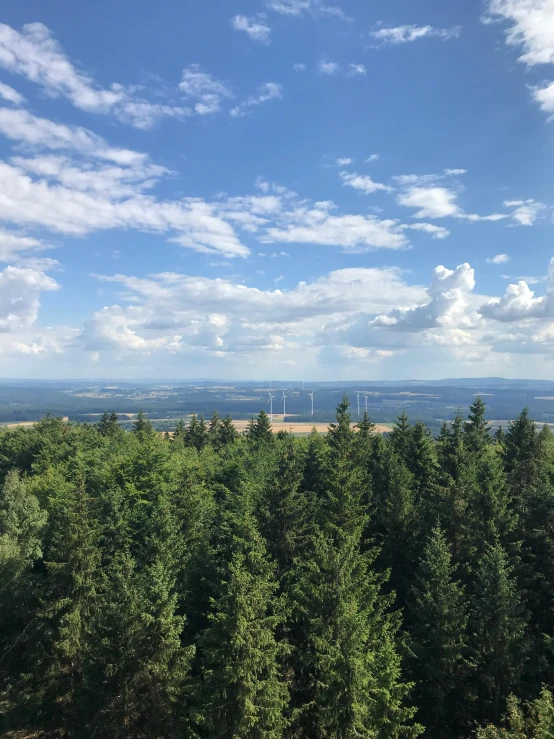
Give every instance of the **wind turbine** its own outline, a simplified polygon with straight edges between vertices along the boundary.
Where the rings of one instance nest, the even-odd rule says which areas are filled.
[[[358,419],[360,415],[360,391],[356,391],[357,399],[357,403]]]
[[[272,403],[272,401],[275,396],[270,393],[269,394],[268,402],[270,406],[270,421],[273,422]]]
[[[308,393],[311,398],[311,414],[313,418],[314,412],[314,391]]]
[[[365,409],[367,415],[368,409],[368,393],[364,393],[365,403]]]
[[[283,422],[285,421],[286,411],[286,396],[285,389],[283,389],[282,402],[283,400]]]

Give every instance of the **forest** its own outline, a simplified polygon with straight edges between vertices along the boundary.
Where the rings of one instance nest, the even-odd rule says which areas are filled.
[[[344,739],[544,738],[554,736],[554,440],[548,427],[538,428],[525,409],[507,428],[490,431],[482,398],[474,399],[467,418],[459,411],[435,439],[425,424],[402,413],[387,437],[375,433],[367,414],[353,428],[346,396],[326,434],[298,438],[287,432],[272,433],[268,416],[263,410],[240,437],[228,417],[179,423],[174,436],[157,433],[141,412],[129,433],[121,430],[116,413],[106,413],[94,424],[66,423],[48,416],[34,426],[0,432],[0,736],[4,738],[171,739]]]

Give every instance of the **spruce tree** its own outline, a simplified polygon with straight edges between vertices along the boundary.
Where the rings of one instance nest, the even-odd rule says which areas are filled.
[[[488,424],[486,420],[486,404],[479,395],[475,400],[470,407],[470,411],[465,429],[465,443],[466,447],[471,454],[481,454],[491,441]]]
[[[153,433],[153,429],[151,423],[146,417],[142,409],[140,409],[133,424],[133,430],[135,434],[140,435],[140,434],[144,435],[148,434]]]
[[[44,605],[39,615],[41,637],[37,649],[35,670],[28,678],[32,705],[43,724],[57,730],[77,735],[84,733],[95,707],[91,701],[89,668],[94,650],[93,630],[98,600],[97,595],[102,583],[101,554],[98,545],[98,530],[93,516],[91,502],[81,482],[77,482],[67,495],[57,501],[51,522],[51,543],[46,564],[48,573],[43,599]]]
[[[219,429],[219,443],[221,447],[231,446],[238,440],[238,433],[233,423],[231,416],[227,415],[221,422]]]
[[[420,715],[426,724],[430,736],[456,736],[468,717],[464,715],[461,699],[467,674],[467,611],[463,586],[455,579],[455,569],[444,533],[438,525],[432,531],[425,548],[412,591],[407,617],[410,633],[410,645],[412,657],[409,661],[411,677],[415,684],[414,698],[420,710]]]
[[[487,720],[498,722],[504,710],[506,699],[516,686],[524,665],[525,649],[524,619],[513,568],[501,544],[497,542],[486,550],[479,563],[476,575],[475,593],[471,607],[470,623],[472,635],[472,654],[476,667],[476,689],[478,713],[475,717],[478,721]]]
[[[373,554],[360,554],[360,534],[334,530],[332,536],[320,533],[313,536],[313,554],[298,561],[294,580],[292,614],[297,641],[297,651],[292,689],[294,736],[325,737],[416,737],[420,732],[420,726],[411,724],[415,711],[405,705],[410,686],[401,679],[398,657],[391,642],[396,627],[387,612],[391,599],[381,593],[382,579],[372,571]]]
[[[280,660],[282,648],[276,639],[276,631],[283,618],[276,593],[278,587],[273,566],[268,559],[263,540],[257,529],[254,517],[244,499],[228,500],[222,514],[220,536],[215,543],[215,557],[219,574],[209,616],[209,626],[201,638],[203,686],[201,699],[203,704],[199,730],[202,736],[215,739],[233,737],[244,739],[277,739],[282,737],[286,725],[287,687],[280,674]]]
[[[266,412],[262,409],[256,419],[252,419],[251,425],[248,431],[248,440],[257,445],[261,445],[271,443],[273,439],[272,429],[269,417]]]
[[[404,409],[402,413],[397,419],[389,436],[389,440],[396,452],[404,462],[408,462],[410,447],[410,441],[412,430],[406,411]]]
[[[92,735],[104,739],[124,739],[133,736],[155,739],[162,736],[168,739],[186,736],[191,708],[192,686],[190,672],[190,664],[195,648],[181,645],[184,618],[177,614],[177,595],[166,557],[158,555],[150,565],[140,572],[127,549],[117,554],[107,572],[107,580],[96,617],[94,635],[97,641],[93,662],[95,677],[95,709],[91,724]]]

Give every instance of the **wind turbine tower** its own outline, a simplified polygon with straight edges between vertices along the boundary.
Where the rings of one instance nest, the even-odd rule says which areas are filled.
[[[364,393],[365,403],[365,409],[367,415],[368,409],[368,393]]]
[[[360,416],[360,391],[356,391],[357,399],[357,407],[358,419]]]
[[[308,393],[311,398],[311,414],[313,418],[314,412],[314,391]]]
[[[271,394],[271,392],[270,391],[268,402],[270,406],[270,421],[273,422],[272,403],[272,401],[275,396]]]
[[[286,411],[286,396],[284,388],[283,390],[282,400],[283,402],[283,422],[285,421]]]

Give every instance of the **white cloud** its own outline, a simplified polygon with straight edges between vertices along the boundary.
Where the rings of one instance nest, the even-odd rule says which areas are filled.
[[[367,70],[364,64],[358,64],[350,63],[348,69],[347,76],[367,75]]]
[[[403,228],[414,230],[429,234],[436,239],[442,239],[446,238],[450,235],[450,231],[446,228],[437,226],[433,224],[423,223],[418,223],[414,224],[406,225]]]
[[[318,69],[320,73],[327,75],[335,75],[339,71],[340,67],[338,63],[322,59],[318,62]]]
[[[41,23],[32,23],[24,26],[21,32],[5,24],[0,24],[0,67],[21,75],[44,88],[50,96],[65,96],[78,108],[88,112],[108,114],[112,113],[121,120],[140,128],[148,128],[162,117],[184,118],[190,111],[179,106],[154,103],[135,96],[135,91],[115,82],[107,89],[95,84],[91,77],[78,71],[64,53],[57,41],[53,38],[49,29]]]
[[[50,291],[58,289],[59,285],[51,278],[40,271],[31,269],[8,266],[0,273],[0,332],[10,332],[27,329],[33,325],[37,318],[39,306],[40,291]]]
[[[340,158],[336,159],[336,164],[339,166],[347,166],[353,163],[353,159],[351,158]]]
[[[230,111],[231,116],[236,117],[243,117],[248,114],[251,108],[261,105],[269,101],[282,98],[283,94],[283,85],[272,82],[266,82],[260,86],[256,95],[249,97]]]
[[[511,207],[515,208],[511,215],[512,219],[516,221],[516,224],[523,226],[533,226],[540,213],[545,207],[545,205],[532,199],[524,200],[505,201],[504,206],[509,208]]]
[[[379,160],[380,156],[380,155],[375,153],[375,154],[370,155],[367,159],[364,160],[364,163],[370,163]]]
[[[490,264],[496,264],[496,265],[509,263],[508,262],[510,261],[510,257],[506,254],[498,254],[494,256],[495,257],[485,259],[487,260],[485,261]]]
[[[380,315],[373,321],[373,325],[401,331],[420,331],[437,327],[459,329],[472,325],[472,320],[469,314],[469,307],[468,296],[473,290],[475,286],[474,270],[465,262],[453,271],[439,265],[433,272],[433,279],[428,290],[430,300],[424,304],[412,309],[402,310],[396,309],[385,315]]]
[[[241,15],[236,15],[231,21],[233,29],[246,32],[253,41],[266,44],[270,42],[271,28],[261,19],[251,18]]]
[[[396,45],[413,42],[419,39],[432,37],[444,40],[448,40],[459,36],[461,30],[460,26],[448,29],[437,28],[429,25],[424,26],[410,25],[400,25],[402,26],[380,28],[370,33],[372,37],[383,44],[389,44]]]
[[[554,63],[554,38],[553,34],[554,12],[554,4],[552,0],[489,0],[488,5],[489,18],[497,18],[509,21],[511,25],[506,33],[508,45],[523,47],[523,54],[519,57],[520,61],[530,66],[541,64]]]
[[[334,203],[322,202],[311,208],[301,206],[292,211],[282,214],[279,225],[267,228],[261,238],[263,242],[304,243],[337,246],[354,253],[381,248],[390,249],[403,249],[409,245],[402,228],[395,219],[382,220],[370,215],[332,215]]]
[[[440,218],[456,216],[461,212],[456,202],[456,193],[444,187],[424,187],[414,186],[398,196],[398,203],[403,206],[420,209],[414,215],[415,218]]]
[[[230,90],[221,82],[208,73],[203,71],[199,64],[193,64],[183,70],[179,88],[187,98],[195,102],[195,110],[197,114],[202,115],[212,114],[220,111],[222,100],[227,97],[231,96]]]
[[[110,147],[105,140],[85,128],[54,123],[47,119],[37,117],[24,110],[4,108],[0,108],[0,133],[10,139],[34,146],[44,147],[55,150],[71,149],[91,156],[125,165],[129,165],[142,163],[148,158],[145,154],[129,150]]]
[[[349,173],[344,171],[339,173],[344,186],[348,186],[358,190],[360,190],[367,194],[370,194],[376,191],[380,191],[391,192],[392,188],[382,183],[374,182],[369,175],[360,175],[356,173]]]
[[[444,174],[448,176],[459,176],[463,175],[467,173],[467,169],[448,169],[448,168],[444,170]]]
[[[268,0],[267,4],[270,9],[278,13],[292,17],[299,17],[307,13],[315,17],[320,16],[332,16],[340,19],[346,21],[350,20],[339,6],[328,5],[322,0]]]
[[[293,70],[296,71],[301,72],[306,70],[306,65],[303,63],[297,63],[293,64]]]
[[[518,322],[526,319],[554,317],[554,259],[549,263],[547,291],[543,297],[535,297],[534,293],[529,287],[526,281],[521,280],[516,284],[510,284],[501,298],[494,298],[481,305],[480,312],[484,317],[503,322]]]
[[[0,228],[0,261],[7,262],[20,261],[30,253],[46,250],[50,247],[38,239],[31,237],[7,231],[7,230]]]
[[[0,82],[0,98],[17,105],[22,105],[25,101],[25,99],[20,93],[10,86],[4,83]]]
[[[508,45],[523,48],[523,53],[518,57],[519,61],[529,66],[545,64],[554,64],[554,4],[553,0],[489,0],[488,5],[489,15],[484,19],[492,20],[496,19],[508,21],[510,24],[506,32],[506,40]],[[550,113],[554,112],[554,81],[542,87],[532,87],[531,92],[534,99],[543,111]]]

